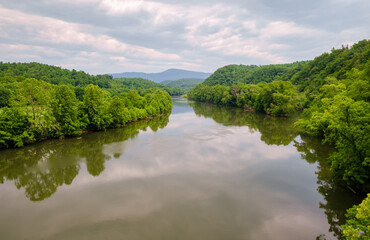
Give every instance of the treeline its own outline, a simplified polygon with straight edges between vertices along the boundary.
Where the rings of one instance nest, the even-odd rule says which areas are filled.
[[[185,92],[181,89],[155,83],[151,81],[143,79],[113,79],[112,76],[107,74],[103,75],[96,75],[96,76],[88,74],[83,71],[69,70],[54,66],[32,62],[30,63],[6,63],[0,62],[0,82],[7,82],[22,81],[27,78],[34,78],[54,85],[65,84],[80,88],[80,90],[90,84],[96,85],[107,90],[112,94],[115,95],[132,90],[143,91],[150,88],[157,88],[166,91],[171,95],[180,95]],[[0,84],[0,91],[4,86]]]
[[[209,86],[202,84],[197,85],[194,89],[190,90],[187,94],[188,98],[198,101],[209,102],[219,105],[223,105],[247,108],[247,109],[255,111],[262,111],[275,116],[285,116],[288,114],[293,112],[302,107],[303,102],[302,95],[297,92],[295,87],[292,83],[285,81],[275,81],[270,83],[260,83],[256,85],[239,83],[231,87],[218,85],[214,86]]]
[[[152,81],[146,79],[140,78],[115,78],[110,81],[111,85],[110,89],[106,89],[113,95],[118,95],[123,92],[127,92],[131,90],[135,90],[139,92],[140,94],[145,92],[148,89],[154,89],[152,88],[163,90],[167,92],[172,96],[176,96],[184,94],[185,92],[184,90],[178,87],[165,85],[165,84],[156,83]]]
[[[175,88],[179,88],[185,91],[188,91],[193,88],[198,84],[202,83],[205,80],[203,79],[180,79],[178,80],[172,80],[162,81],[161,84]]]
[[[7,86],[6,90],[9,97],[2,101],[2,108],[0,108],[0,148],[9,147],[19,147],[23,145],[47,138],[56,138],[79,135],[83,132],[89,130],[101,130],[112,127],[118,127],[128,122],[146,118],[152,116],[168,111],[172,106],[172,100],[168,93],[161,90],[153,89],[148,89],[141,95],[132,90],[113,97],[108,91],[102,89],[98,86],[90,84],[83,88],[76,88],[70,85],[63,84],[53,85],[44,81],[31,78],[19,78],[20,81],[10,82],[0,82]],[[77,96],[81,96],[80,100]]]
[[[265,65],[261,66],[253,65],[228,65],[218,69],[208,78],[203,82],[206,85],[213,86],[217,85],[230,86],[234,85],[238,83],[253,84],[257,84],[263,81],[267,83],[277,80],[288,80],[296,73],[302,69],[309,61],[303,61],[287,64]]]
[[[336,147],[337,151],[330,156],[331,167],[332,173],[336,179],[340,179],[356,190],[368,192],[370,188],[370,102],[370,40],[363,40],[351,47],[344,46],[340,49],[334,49],[329,53],[325,53],[311,61],[289,65],[275,65],[264,66],[265,70],[271,69],[271,74],[267,74],[267,78],[255,76],[254,84],[247,84],[250,78],[249,74],[258,72],[263,66],[240,66],[232,65],[219,69],[202,84],[198,85],[188,93],[188,97],[197,101],[208,101],[216,104],[243,107],[252,110],[267,112],[279,116],[284,116],[298,109],[303,109],[303,117],[295,124],[302,131],[309,134],[319,136]],[[282,66],[287,67],[283,72],[277,73],[276,68],[278,69]]]
[[[14,77],[18,81],[27,78],[34,78],[48,83],[55,84],[69,84],[76,87],[84,87],[90,84],[98,85],[101,88],[109,88],[112,76],[106,74],[104,75],[99,75],[95,76],[88,74],[83,71],[77,71],[73,69],[72,71],[55,66],[33,62],[29,63],[6,63],[0,62],[0,78],[3,82],[6,81],[13,81]]]

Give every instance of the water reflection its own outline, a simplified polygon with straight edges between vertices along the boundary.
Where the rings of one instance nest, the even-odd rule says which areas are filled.
[[[295,147],[301,154],[301,158],[312,164],[317,163],[317,182],[318,186],[317,191],[323,196],[324,200],[319,202],[319,207],[324,209],[326,215],[330,226],[329,232],[332,232],[337,239],[342,239],[342,234],[339,226],[345,223],[345,219],[346,210],[356,204],[360,203],[364,196],[356,195],[344,186],[333,180],[330,174],[330,166],[328,163],[328,158],[330,154],[334,149],[327,145],[323,145],[321,139],[305,135],[301,135],[297,140],[298,133],[294,128],[294,123],[298,117],[282,118],[270,117],[269,115],[247,112],[242,109],[225,107],[204,103],[193,102],[189,105],[193,107],[196,114],[207,118],[211,118],[218,123],[225,125],[238,126],[247,126],[253,131],[257,131],[261,133],[261,140],[270,145],[287,145],[293,141]],[[325,235],[318,235],[317,239],[325,239]]]
[[[345,209],[358,201],[348,190],[331,181],[326,161],[330,148],[321,144],[320,140],[300,135],[293,128],[294,118],[277,118],[236,109],[196,103],[187,104],[185,99],[175,99],[172,115],[133,123],[124,128],[88,134],[80,138],[48,141],[21,149],[2,151],[0,158],[0,178],[4,184],[0,194],[0,223],[0,239],[95,239],[101,236],[111,239],[278,239],[313,239],[319,235],[331,238],[328,229],[340,238],[339,225],[343,222]],[[27,198],[38,203],[30,201],[14,188],[13,183],[20,189],[24,190]],[[18,229],[7,230],[19,225]],[[49,200],[41,201],[53,195]],[[145,131],[148,127],[153,131]]]
[[[316,170],[318,187],[317,191],[323,196],[325,201],[321,201],[319,204],[320,208],[324,209],[330,226],[329,232],[332,232],[335,237],[339,239],[343,239],[340,225],[344,224],[346,219],[345,216],[346,210],[355,204],[359,204],[364,197],[360,194],[354,194],[345,186],[333,180],[333,179],[330,173],[330,167],[327,162],[330,154],[334,149],[329,146],[325,146],[321,143],[321,139],[303,135],[301,135],[302,141],[300,142],[295,141],[294,145],[301,154],[303,160],[304,159],[310,163],[318,163],[317,172]],[[318,239],[324,239],[323,237]]]
[[[298,135],[298,134],[294,127],[294,123],[297,119],[297,117],[283,118],[272,117],[265,114],[245,111],[240,108],[236,108],[220,106],[215,106],[211,104],[195,102],[191,102],[190,104],[193,108],[195,113],[199,116],[203,116],[207,118],[212,118],[216,122],[228,126],[248,126],[251,131],[257,131],[261,133],[261,140],[269,145],[287,145],[295,139]]]
[[[105,162],[111,159],[111,155],[104,153],[103,149],[105,144],[125,141],[138,135],[140,130],[145,132],[148,127],[154,132],[161,128],[162,129],[168,124],[170,112],[164,115],[153,118],[131,123],[122,128],[109,130],[102,132],[97,132],[86,134],[79,138],[46,141],[19,149],[11,149],[1,151],[0,160],[0,178],[2,184],[6,180],[13,181],[18,189],[24,189],[26,197],[33,201],[41,201],[48,198],[56,192],[59,186],[65,185],[70,185],[78,174],[82,162],[86,162],[87,171],[93,176],[98,176],[105,170]],[[123,151],[113,153],[113,157],[120,157],[123,153]]]

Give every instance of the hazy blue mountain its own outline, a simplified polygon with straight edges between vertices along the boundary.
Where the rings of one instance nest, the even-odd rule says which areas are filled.
[[[142,78],[150,80],[156,82],[160,82],[169,80],[190,79],[204,79],[208,78],[211,74],[211,73],[198,72],[185,70],[177,69],[169,69],[163,72],[155,73],[131,72],[118,73],[112,74],[113,78]]]

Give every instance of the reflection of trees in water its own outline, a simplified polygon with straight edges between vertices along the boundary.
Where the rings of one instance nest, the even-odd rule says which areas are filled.
[[[18,189],[24,188],[26,197],[33,201],[39,201],[48,198],[56,192],[58,187],[64,184],[70,185],[78,174],[82,160],[85,160],[88,172],[95,177],[105,170],[105,161],[109,160],[111,156],[104,153],[103,148],[105,144],[109,144],[115,142],[121,142],[133,138],[138,135],[139,130],[146,131],[148,127],[155,132],[159,129],[164,127],[168,124],[170,112],[166,114],[152,119],[142,120],[128,124],[122,128],[110,130],[103,132],[95,132],[87,134],[79,138],[75,138],[59,140],[52,140],[18,149],[1,150],[0,161],[0,183],[4,183],[5,180],[14,181]],[[113,153],[114,157],[119,157],[123,152],[118,153]]]
[[[269,145],[288,145],[298,134],[294,127],[294,122],[298,119],[295,117],[283,118],[273,117],[265,114],[246,111],[240,108],[227,107],[214,105],[205,103],[194,102],[190,104],[193,108],[197,116],[203,116],[207,118],[211,118],[218,123],[225,125],[238,126],[248,126],[251,131],[257,131],[261,133],[261,140]]]
[[[302,158],[311,163],[318,163],[318,167],[316,172],[317,176],[317,182],[318,186],[317,190],[323,197],[325,201],[319,203],[320,208],[324,209],[326,215],[330,226],[329,231],[333,233],[338,239],[343,239],[340,226],[344,224],[346,220],[345,216],[346,210],[356,204],[360,203],[364,196],[359,196],[354,194],[347,188],[333,179],[330,170],[330,166],[328,163],[328,157],[334,149],[329,146],[326,146],[321,143],[321,139],[303,135],[301,135],[302,142],[295,142],[294,145],[301,154]],[[322,235],[319,239],[325,239]]]
[[[329,231],[333,233],[338,239],[342,239],[340,225],[345,223],[345,216],[346,210],[356,204],[360,203],[364,196],[357,196],[344,186],[334,181],[330,172],[330,166],[328,162],[328,157],[334,149],[328,146],[322,144],[321,139],[304,135],[300,135],[301,141],[294,140],[298,135],[297,131],[294,128],[294,122],[298,119],[293,117],[287,118],[277,118],[262,114],[245,111],[239,108],[222,107],[210,104],[195,102],[191,104],[197,116],[203,116],[207,118],[211,118],[218,123],[225,125],[238,126],[248,126],[251,130],[260,132],[262,141],[269,145],[287,145],[291,142],[294,141],[294,146],[301,155],[302,159],[306,160],[310,164],[318,163],[317,172],[316,170],[318,187],[317,190],[323,197],[324,201],[319,203],[319,207],[324,210],[330,225]],[[320,235],[316,239],[325,239],[325,235]]]

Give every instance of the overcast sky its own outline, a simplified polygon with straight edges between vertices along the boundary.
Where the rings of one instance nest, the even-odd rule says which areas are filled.
[[[137,0],[0,0],[0,62],[37,62],[55,65],[70,69],[82,70],[94,74],[132,71],[157,72],[172,68],[211,72],[222,66],[229,64],[265,64],[286,63],[301,60],[308,60],[328,51],[333,47],[337,48],[344,44],[351,44],[370,37],[370,0],[227,0],[223,1],[211,0],[184,0],[180,1],[160,0],[147,1]]]

